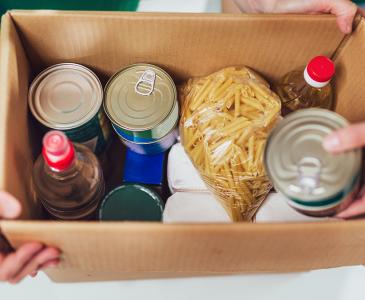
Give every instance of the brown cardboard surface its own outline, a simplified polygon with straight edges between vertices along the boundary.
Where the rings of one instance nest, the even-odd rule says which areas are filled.
[[[345,117],[353,122],[364,121],[365,117],[364,84],[363,73],[365,69],[365,60],[362,58],[365,52],[365,22],[363,19],[357,28],[357,29],[348,40],[342,49],[341,48],[336,57],[336,69],[337,67],[336,83],[337,101],[336,110]]]
[[[278,78],[291,69],[306,63],[309,58],[318,53],[330,55],[344,37],[335,25],[335,18],[330,16],[262,15],[168,14],[133,13],[81,13],[61,12],[57,13],[23,12],[12,12],[12,17],[21,37],[34,72],[38,72],[46,66],[65,61],[72,61],[88,65],[102,75],[109,76],[117,70],[126,65],[138,62],[150,62],[161,66],[169,71],[178,80],[185,79],[191,76],[202,76],[228,65],[242,64],[253,67],[272,80]]]
[[[22,217],[25,218],[36,215],[32,197],[29,197],[29,175],[32,169],[32,151],[23,151],[26,149],[31,149],[31,134],[28,129],[28,110],[25,104],[27,97],[27,88],[28,90],[30,72],[29,65],[9,13],[2,18],[1,39],[0,43],[5,46],[1,48],[0,81],[12,83],[0,89],[0,99],[11,99],[11,101],[2,101],[0,112],[0,135],[2,138],[1,144],[6,147],[0,147],[0,163],[7,172],[6,176],[0,175],[1,186],[21,200],[23,209]],[[16,106],[16,117],[12,112]],[[24,186],[19,189],[19,183]]]
[[[177,276],[244,272],[281,272],[298,271],[346,265],[354,265],[363,263],[365,259],[363,255],[364,222],[358,221],[337,223],[276,225],[268,224],[198,225],[167,225],[147,223],[143,224],[124,223],[81,223],[11,222],[7,221],[0,224],[15,246],[27,240],[36,240],[43,241],[62,248],[64,255],[64,261],[60,267],[61,275],[53,270],[54,277],[67,282],[69,276],[74,280],[78,279],[68,274],[68,270],[78,270],[78,273],[83,273],[88,280],[114,279],[139,277],[146,278],[156,277],[158,272]]]
[[[98,13],[84,12],[35,12],[13,11],[3,17],[1,37],[0,114],[0,188],[10,191],[23,200],[25,204],[23,219],[34,217],[36,206],[29,188],[32,160],[35,156],[39,139],[36,128],[29,117],[27,106],[27,89],[32,78],[43,68],[58,62],[77,62],[89,66],[105,79],[119,69],[129,64],[143,61],[157,64],[168,70],[178,82],[191,76],[200,76],[230,65],[240,64],[249,65],[271,80],[275,80],[290,70],[305,64],[310,57],[319,54],[332,55],[345,37],[337,29],[335,18],[330,16],[232,15]],[[53,280],[61,281],[104,280],[128,278],[174,277],[178,276],[251,272],[286,272],[360,264],[364,262],[365,242],[365,222],[361,221],[308,224],[285,224],[169,225],[146,223],[114,223],[23,221],[1,221],[0,226],[13,245],[17,246],[27,241],[35,240],[59,247],[64,252],[64,259],[60,267],[49,272]],[[365,114],[350,115],[347,102],[353,90],[359,94],[363,88],[360,81],[354,86],[347,82],[355,80],[348,71],[337,78],[339,88],[338,109],[353,120]],[[362,25],[338,54],[337,67],[349,70],[356,66],[354,53],[358,47],[362,47]],[[351,104],[361,106],[357,97]]]

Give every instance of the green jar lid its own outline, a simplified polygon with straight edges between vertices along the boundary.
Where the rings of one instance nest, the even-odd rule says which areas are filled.
[[[137,184],[125,184],[118,187],[109,193],[104,199],[101,206],[99,214],[99,219],[102,221],[161,221],[163,209],[163,202],[157,193],[145,186]]]

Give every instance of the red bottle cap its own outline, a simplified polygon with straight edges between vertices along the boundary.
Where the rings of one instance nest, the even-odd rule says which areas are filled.
[[[75,153],[74,148],[72,144],[68,139],[64,133],[59,131],[50,131],[43,137],[43,147],[42,154],[48,166],[59,171],[62,171],[70,167],[75,157]]]
[[[307,66],[307,72],[310,78],[315,81],[318,82],[322,83],[330,81],[333,76],[335,73],[335,68],[334,64],[332,60],[325,56],[317,56],[310,61]]]

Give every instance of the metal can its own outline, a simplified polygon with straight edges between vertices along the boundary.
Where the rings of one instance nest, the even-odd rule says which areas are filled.
[[[110,192],[104,199],[99,210],[99,219],[102,221],[161,221],[164,205],[162,200],[156,192],[143,185],[137,184],[123,184]]]
[[[134,151],[141,154],[154,154],[165,151],[171,147],[176,141],[176,127],[178,123],[179,114],[179,110],[176,87],[172,79],[167,72],[156,66],[145,63],[132,65],[116,73],[109,81],[106,86],[105,91],[104,108],[107,115],[111,121],[114,129],[123,143]]]
[[[289,204],[298,211],[309,216],[322,217],[335,215],[346,208],[353,201],[357,194],[361,176],[361,150],[354,150],[334,155],[325,151],[322,145],[324,137],[335,130],[345,127],[348,123],[342,116],[328,110],[312,108],[300,110],[290,114],[273,130],[267,142],[264,159],[266,171],[276,189],[285,195]]]
[[[63,63],[49,67],[38,75],[31,84],[29,91],[28,100],[30,109],[35,118],[47,129],[61,130],[74,142],[82,143],[98,154],[104,151],[110,138],[110,124],[104,113],[102,108],[103,96],[103,91],[102,86],[97,76],[89,69],[81,65],[72,63]]]

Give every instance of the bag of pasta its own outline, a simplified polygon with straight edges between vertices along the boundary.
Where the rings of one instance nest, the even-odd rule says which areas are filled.
[[[229,67],[203,78],[191,79],[182,87],[180,95],[183,106],[180,124],[181,137],[184,148],[203,179],[219,200],[229,214],[233,221],[251,221],[259,207],[271,189],[271,184],[265,173],[263,162],[263,155],[265,143],[270,131],[280,116],[281,105],[279,97],[270,90],[268,83],[253,71],[245,67]]]

